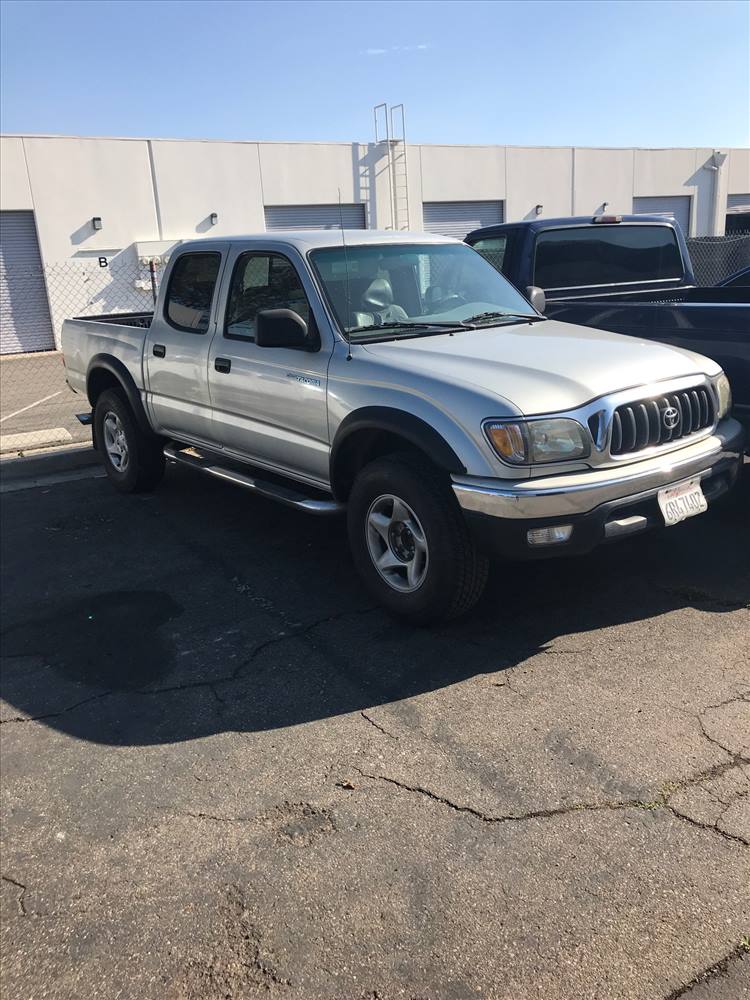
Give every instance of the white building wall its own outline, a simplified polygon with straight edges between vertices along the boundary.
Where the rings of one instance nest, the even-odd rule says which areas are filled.
[[[729,154],[728,175],[729,194],[745,194],[750,193],[750,149],[732,149]]]
[[[611,149],[577,148],[573,150],[573,215],[592,215],[602,212],[604,204],[608,213],[626,214],[632,211],[634,149]]]
[[[689,196],[691,200],[690,222],[690,232],[685,235],[696,235],[698,223],[698,205],[710,196],[711,176],[701,165],[703,150],[688,149],[634,150],[633,197],[664,197],[678,195]]]
[[[83,254],[94,255],[104,251],[121,250],[136,241],[158,239],[157,221],[147,142],[143,140],[130,140],[32,137],[23,139],[43,263],[48,264]],[[102,217],[102,229],[96,232],[91,224],[94,217]]]
[[[0,207],[15,210],[32,210],[34,206],[24,152],[22,139],[17,137],[8,137],[2,136],[0,140]]]
[[[423,202],[506,200],[506,148],[501,146],[425,146],[421,147],[420,169],[421,173],[422,198]]]
[[[416,231],[423,231],[423,204],[425,200],[422,181],[423,168],[422,163],[422,151],[424,147],[417,145],[408,145],[407,156],[409,191],[409,228]],[[385,172],[382,172],[382,187],[386,186]],[[386,190],[383,196],[387,199],[388,195]]]
[[[0,160],[0,205],[5,209],[34,209],[43,261],[47,266],[63,260],[92,258],[159,241],[172,242],[201,235],[263,231],[263,205],[334,204],[338,201],[366,204],[369,227],[393,227],[386,144],[218,142],[3,136]],[[721,228],[727,195],[750,193],[750,149],[730,149],[720,170],[712,171],[713,149],[612,149],[479,146],[409,145],[409,228],[421,229],[423,202],[503,200],[506,221],[533,218],[540,203],[542,216],[596,213],[606,201],[609,212],[632,212],[634,197],[688,195],[692,198],[691,235],[711,234]],[[101,216],[103,229],[95,231],[90,220]],[[215,211],[219,224],[211,227],[209,217]]]
[[[258,143],[230,143],[151,140],[150,145],[161,239],[169,241],[206,235],[216,236],[240,233],[262,232],[264,228],[263,198]],[[217,225],[212,225],[210,219],[212,213],[217,214]]]
[[[358,144],[290,143],[259,144],[263,199],[265,205],[306,204],[337,204],[340,190],[342,203],[355,203],[360,201],[360,151],[362,147]]]
[[[508,147],[506,155],[507,180],[506,209],[506,221],[537,219],[536,205],[542,205],[539,217],[552,217],[570,216],[573,212],[573,149],[568,147],[546,148],[524,147]]]

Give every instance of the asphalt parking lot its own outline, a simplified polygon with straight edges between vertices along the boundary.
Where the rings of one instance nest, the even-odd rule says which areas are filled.
[[[5,494],[3,498],[2,957],[6,997],[222,1000],[263,996],[304,1000],[441,1000],[553,998],[735,1000],[750,993],[750,476],[728,501],[691,522],[574,560],[494,567],[489,590],[470,619],[428,631],[401,626],[369,603],[354,576],[340,522],[315,520],[186,472],[172,471],[153,496],[121,497],[100,477],[52,483]]]

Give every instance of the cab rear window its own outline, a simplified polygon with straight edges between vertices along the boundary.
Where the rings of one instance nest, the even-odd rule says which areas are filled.
[[[539,233],[536,244],[534,275],[534,284],[546,290],[563,288],[643,282],[682,278],[684,272],[680,251],[675,232],[671,227],[655,225],[624,226],[620,224],[562,228]]]

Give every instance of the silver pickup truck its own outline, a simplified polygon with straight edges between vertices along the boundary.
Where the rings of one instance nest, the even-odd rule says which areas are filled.
[[[113,484],[123,492],[155,488],[168,461],[182,463],[315,515],[346,511],[353,562],[369,592],[390,610],[416,623],[444,620],[467,611],[483,592],[490,555],[519,558],[584,553],[600,543],[690,518],[731,487],[738,473],[743,442],[741,426],[730,417],[730,384],[716,362],[681,349],[546,319],[478,253],[457,241],[422,233],[363,232],[313,231],[194,241],[179,245],[171,257],[153,314],[110,315],[65,321],[62,338],[68,384],[88,399],[94,440]]]

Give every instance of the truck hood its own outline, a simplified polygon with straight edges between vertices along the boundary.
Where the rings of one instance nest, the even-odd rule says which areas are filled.
[[[608,393],[675,377],[701,374],[716,375],[721,368],[708,358],[668,345],[551,320],[540,323],[462,331],[451,336],[445,334],[367,345],[365,349],[381,362],[447,383],[472,385],[510,401],[524,414],[530,415],[571,409]]]

